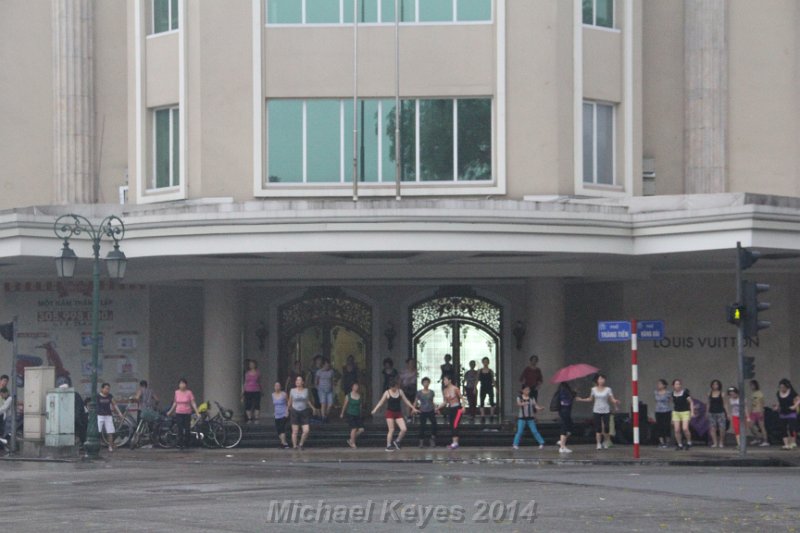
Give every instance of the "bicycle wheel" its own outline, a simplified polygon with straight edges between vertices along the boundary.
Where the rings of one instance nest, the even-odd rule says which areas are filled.
[[[178,438],[178,428],[176,423],[163,422],[165,423],[160,424],[157,432],[156,441],[159,446],[163,448],[173,448],[177,446]]]
[[[243,433],[240,425],[232,420],[226,420],[223,422],[224,432],[224,437],[222,447],[228,449],[236,447],[241,442]]]
[[[129,440],[128,444],[130,449],[134,449],[138,446],[141,436],[144,431],[144,422],[140,421],[135,430],[132,434]]]
[[[127,417],[116,429],[114,436],[114,447],[122,447],[126,445],[135,431],[135,427]]]
[[[225,428],[221,422],[217,420],[209,420],[204,424],[203,431],[203,445],[210,448],[214,448],[221,447],[225,440]]]

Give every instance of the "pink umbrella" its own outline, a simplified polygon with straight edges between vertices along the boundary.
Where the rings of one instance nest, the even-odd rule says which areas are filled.
[[[593,366],[586,364],[574,364],[563,368],[556,372],[550,380],[551,383],[558,383],[565,382],[584,377],[598,372],[600,370]]]

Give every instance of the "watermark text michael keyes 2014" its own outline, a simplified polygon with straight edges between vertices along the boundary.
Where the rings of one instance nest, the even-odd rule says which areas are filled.
[[[412,525],[422,529],[433,523],[442,524],[448,523],[457,524],[461,523],[532,524],[536,518],[537,506],[535,500],[519,501],[496,501],[476,500],[471,507],[459,505],[438,505],[404,502],[400,500],[367,501],[363,504],[333,504],[323,500],[312,503],[295,500],[271,500],[268,505],[267,522],[277,524],[324,524],[328,523],[349,524],[372,524],[376,523]]]

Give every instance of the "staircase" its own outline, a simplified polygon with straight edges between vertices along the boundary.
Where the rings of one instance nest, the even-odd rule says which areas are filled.
[[[460,445],[472,447],[510,447],[516,430],[516,419],[503,420],[496,417],[486,417],[485,421],[480,418],[463,420],[459,426],[460,432]],[[305,447],[325,448],[346,447],[350,429],[345,420],[337,418],[324,423],[312,420],[310,434]],[[258,448],[271,448],[278,447],[280,442],[271,419],[265,419],[253,424],[242,424],[243,437],[239,447]],[[358,439],[358,447],[385,447],[387,429],[384,419],[377,417],[365,419],[365,431]],[[560,432],[558,423],[543,422],[537,426],[547,445],[553,445],[558,442]],[[595,438],[591,428],[582,423],[576,423],[574,434],[570,439],[570,443],[593,443]],[[438,417],[437,446],[444,446],[450,443],[450,430],[443,417]],[[419,446],[419,425],[416,420],[408,425],[408,432],[403,442],[407,446]],[[527,428],[520,445],[534,445],[535,441]],[[291,442],[290,425],[287,429],[287,441]]]

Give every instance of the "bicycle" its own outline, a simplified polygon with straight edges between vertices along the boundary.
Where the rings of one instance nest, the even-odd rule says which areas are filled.
[[[160,438],[162,431],[162,426],[165,419],[158,411],[146,408],[141,410],[139,421],[136,428],[132,434],[128,444],[131,449],[149,444],[165,447]]]
[[[131,435],[135,432],[137,423],[135,419],[126,410],[120,409],[121,415],[116,413],[112,414],[115,429],[114,438],[114,446],[118,448],[124,446],[129,442]],[[100,431],[100,440],[106,447],[109,444],[107,434],[104,432]]]
[[[221,423],[224,429],[224,434],[222,442],[222,447],[228,449],[236,447],[241,442],[243,434],[242,428],[239,424],[232,420],[233,415],[233,411],[225,408],[215,401],[218,411],[216,415],[210,420],[215,420]]]

